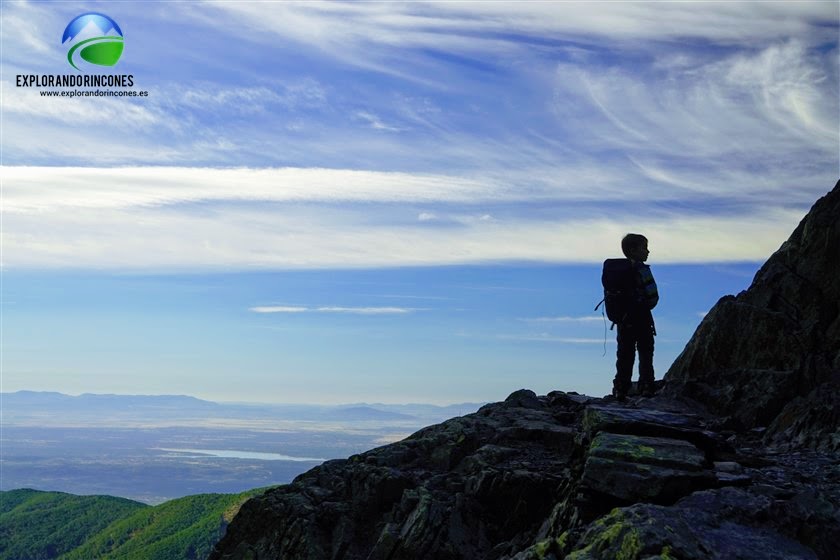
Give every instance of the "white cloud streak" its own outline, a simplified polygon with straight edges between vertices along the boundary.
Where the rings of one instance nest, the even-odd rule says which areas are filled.
[[[258,306],[256,307],[249,308],[250,311],[257,313],[267,313],[265,314],[274,313],[303,313],[310,310],[306,307],[282,306]]]
[[[118,98],[56,98],[42,97],[37,89],[19,89],[11,82],[4,80],[1,85],[4,93],[1,107],[5,115],[20,115],[28,119],[55,122],[72,125],[80,123],[90,123],[107,122],[110,127],[129,129],[159,127],[168,121],[165,114],[156,109],[130,103]]]
[[[387,307],[346,307],[326,306],[322,307],[274,306],[257,306],[249,309],[250,311],[263,314],[284,313],[296,314],[309,312],[322,313],[350,314],[357,315],[399,315],[412,313],[419,310],[415,308]]]
[[[415,174],[337,169],[304,169],[300,168],[262,169],[230,169],[161,167],[89,168],[43,167],[3,167],[2,172],[6,187],[5,212],[38,211],[63,208],[125,208],[143,206],[155,206],[204,201],[305,202],[467,202],[479,200],[511,200],[517,198],[516,190],[499,182],[431,174]]]
[[[509,340],[533,342],[558,343],[567,344],[605,344],[605,339],[567,337],[557,336],[544,333],[543,334],[525,335],[496,335],[499,340]]]
[[[603,322],[603,318],[600,316],[587,316],[579,317],[560,316],[556,317],[548,317],[526,318],[519,319],[520,321],[542,323],[582,323]]]
[[[615,212],[611,217],[562,216],[537,218],[524,213],[493,220],[464,219],[455,227],[433,227],[434,222],[418,221],[410,206],[419,200],[444,205],[505,199],[527,201],[531,193],[519,194],[498,184],[448,177],[335,170],[288,169],[284,170],[151,168],[121,168],[111,169],[3,167],[0,172],[4,191],[4,266],[128,269],[305,268],[416,266],[487,263],[500,261],[597,262],[616,252],[617,241],[628,231],[643,231],[651,241],[652,262],[713,262],[764,260],[783,242],[804,214],[802,210],[755,206],[736,216],[662,211],[648,215]],[[393,213],[407,204],[405,222],[393,221]],[[366,204],[336,204],[347,200]]]
[[[124,167],[105,168],[8,166],[0,168],[5,190],[3,212],[12,213],[69,209],[122,209],[210,202],[299,203],[337,204],[342,203],[465,204],[531,202],[679,201],[694,196],[720,196],[736,200],[773,195],[779,203],[800,203],[811,201],[832,178],[828,173],[807,177],[807,183],[821,185],[815,190],[790,190],[793,180],[752,177],[745,173],[724,171],[703,183],[699,172],[686,172],[673,184],[650,182],[646,184],[634,177],[621,178],[617,170],[559,167],[559,177],[542,177],[525,172],[502,175],[448,175],[425,173],[408,173],[317,168],[256,168]],[[460,222],[495,222],[493,215],[481,213],[476,216],[464,215],[452,218]],[[434,221],[436,213],[422,212],[416,215],[416,221]]]
[[[404,129],[386,123],[378,116],[366,111],[359,111],[354,114],[356,119],[366,122],[369,127],[378,130],[389,132],[399,132]]]
[[[411,313],[418,310],[411,308],[387,307],[319,307],[316,311],[323,313],[339,313],[365,315],[383,315],[406,314]]]
[[[700,38],[730,45],[757,45],[785,36],[809,35],[814,43],[833,39],[833,30],[818,24],[837,23],[837,5],[829,2],[746,2],[719,3],[650,2],[508,2],[360,3],[338,3],[316,2],[274,4],[269,11],[262,4],[243,2],[209,4],[240,24],[232,29],[252,37],[256,29],[263,37],[279,37],[299,42],[361,67],[399,74],[399,56],[387,54],[389,50],[432,49],[447,52],[476,53],[520,51],[523,47],[512,36],[535,36],[599,45],[605,42],[623,44],[625,48],[639,48],[639,41],[670,41]]]
[[[670,216],[548,221],[523,218],[506,221],[479,221],[456,228],[430,228],[425,224],[372,224],[370,207],[337,210],[318,207],[291,212],[265,205],[254,208],[227,207],[197,211],[158,207],[49,209],[5,214],[3,240],[5,266],[168,270],[419,266],[519,261],[556,262],[598,262],[617,251],[617,241],[628,231],[642,231],[649,237],[653,262],[719,262],[764,259],[780,245],[803,215],[799,211],[764,209],[738,216],[685,216],[678,213]]]
[[[739,52],[712,62],[695,55],[688,56],[678,65],[639,72],[620,68],[592,69],[569,63],[557,65],[555,112],[568,127],[579,130],[593,140],[628,150],[638,161],[680,157],[689,154],[694,158],[729,158],[734,165],[738,158],[754,158],[770,152],[786,156],[817,150],[827,155],[837,156],[838,131],[836,52],[824,55],[810,53],[801,40],[787,40],[757,51]],[[665,182],[686,183],[643,168],[648,177]],[[580,108],[588,103],[597,110],[595,115]]]

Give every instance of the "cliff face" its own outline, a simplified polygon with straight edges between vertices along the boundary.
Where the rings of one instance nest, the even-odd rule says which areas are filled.
[[[743,429],[769,426],[768,443],[798,447],[803,446],[834,450],[840,449],[840,435],[837,430],[840,407],[840,186],[840,181],[831,192],[817,202],[788,239],[757,273],[751,287],[736,296],[724,296],[706,316],[690,341],[665,376],[667,393],[700,401],[712,412],[727,417],[734,426]]]
[[[517,559],[749,559],[836,558],[836,543],[840,541],[840,463],[838,455],[838,294],[840,183],[831,193],[819,201],[781,249],[761,268],[751,288],[736,297],[723,298],[708,315],[668,374],[663,389],[652,399],[635,399],[626,404],[557,391],[540,397],[524,389],[478,412],[429,427],[400,442],[342,460],[328,462],[245,504],[212,554],[211,559]]]

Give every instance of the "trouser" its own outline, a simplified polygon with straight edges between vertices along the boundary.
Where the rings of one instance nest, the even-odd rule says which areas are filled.
[[[616,373],[614,384],[615,389],[626,394],[631,386],[633,367],[637,350],[639,358],[639,387],[652,386],[654,379],[653,359],[654,347],[654,329],[652,325],[646,322],[633,324],[617,324],[617,350]]]

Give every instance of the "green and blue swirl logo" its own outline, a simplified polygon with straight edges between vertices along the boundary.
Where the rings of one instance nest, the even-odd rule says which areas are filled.
[[[107,15],[94,12],[90,12],[79,15],[68,24],[63,35],[62,44],[68,46],[67,59],[70,65],[77,70],[82,71],[86,63],[99,66],[114,66],[122,55],[124,44],[123,34],[117,23]]]

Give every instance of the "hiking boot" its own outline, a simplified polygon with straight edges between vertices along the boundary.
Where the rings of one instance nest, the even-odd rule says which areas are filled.
[[[639,392],[641,396],[649,398],[655,396],[655,388],[653,383],[647,383],[641,384],[640,382]]]
[[[620,383],[617,379],[613,379],[613,395],[618,402],[625,402],[627,399],[627,390],[629,387],[624,386],[624,383]]]

